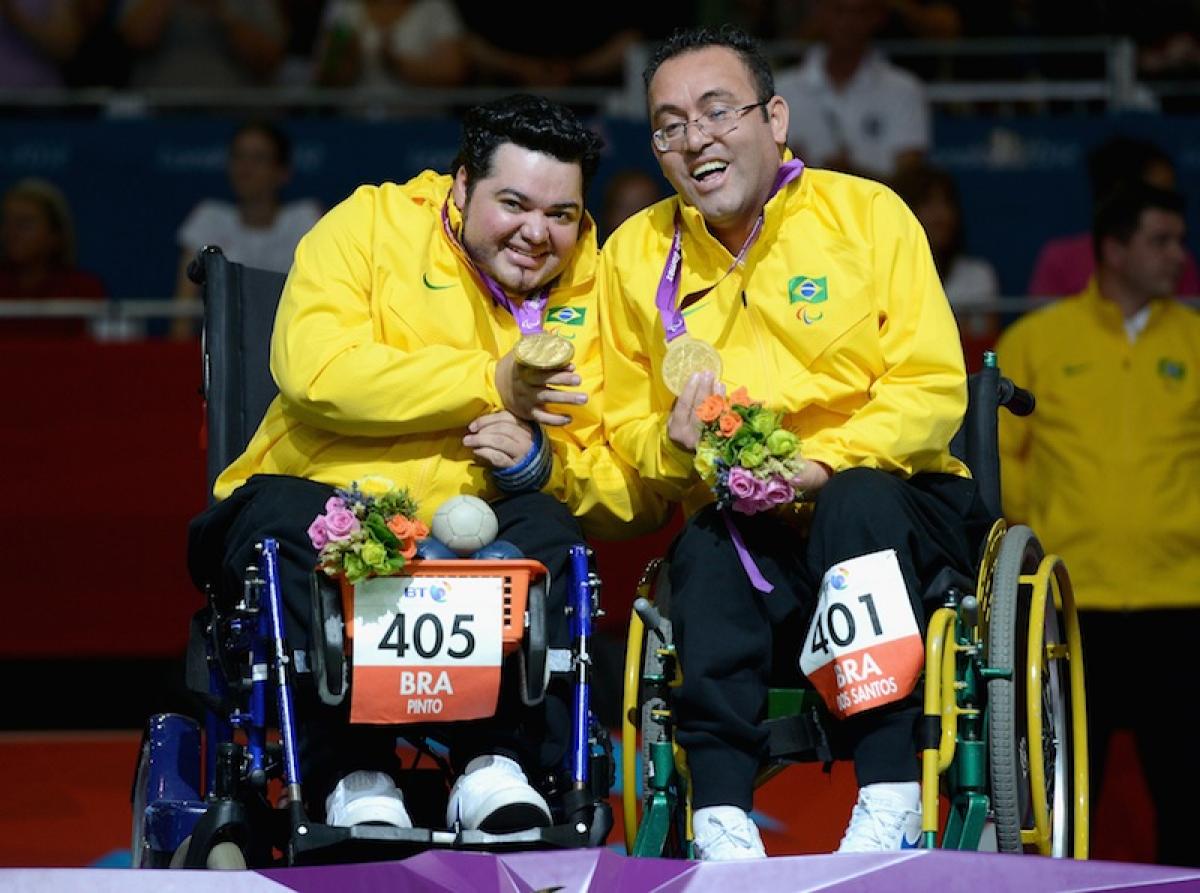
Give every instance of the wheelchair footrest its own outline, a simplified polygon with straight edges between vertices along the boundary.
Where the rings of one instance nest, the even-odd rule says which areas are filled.
[[[400,859],[431,849],[479,850],[497,852],[543,849],[583,848],[591,845],[588,825],[581,822],[513,832],[497,833],[470,830],[450,831],[421,828],[406,829],[372,825],[341,827],[312,823],[296,827],[290,846],[292,864],[298,865],[358,862]]]

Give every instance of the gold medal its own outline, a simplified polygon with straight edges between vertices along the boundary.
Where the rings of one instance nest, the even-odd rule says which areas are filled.
[[[518,342],[515,348],[515,357],[520,364],[536,369],[551,370],[564,367],[570,363],[574,354],[574,347],[571,342],[557,334],[548,332],[526,334]]]
[[[722,363],[720,355],[714,347],[706,342],[683,334],[669,342],[663,362],[661,373],[664,382],[670,391],[677,396],[681,394],[693,374],[700,372],[712,371],[716,380],[720,378],[722,371]]]

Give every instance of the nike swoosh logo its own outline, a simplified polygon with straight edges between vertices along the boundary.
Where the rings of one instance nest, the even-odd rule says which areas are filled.
[[[454,287],[453,283],[445,285],[438,285],[431,282],[430,281],[427,273],[423,275],[423,282],[426,287],[432,290],[445,290]]]

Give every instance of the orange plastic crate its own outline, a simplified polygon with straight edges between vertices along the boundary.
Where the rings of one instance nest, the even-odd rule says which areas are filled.
[[[524,635],[524,622],[529,586],[547,576],[548,571],[540,562],[529,559],[487,560],[412,560],[395,576],[410,577],[503,577],[503,617],[502,638],[504,654],[508,654],[516,650]],[[343,578],[341,584],[341,590],[347,654],[352,651],[353,625],[353,587]]]

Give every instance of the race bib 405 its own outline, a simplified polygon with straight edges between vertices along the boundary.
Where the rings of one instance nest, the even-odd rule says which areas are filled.
[[[895,551],[890,549],[851,559],[828,569],[821,583],[815,615],[811,621],[799,662],[802,672],[810,679],[833,714],[842,718],[904,698],[913,690],[922,668],[924,648]]]
[[[491,717],[496,709],[502,655],[503,577],[398,576],[368,579],[356,585],[354,595],[353,682],[351,688],[351,722],[393,724],[452,721]]]

